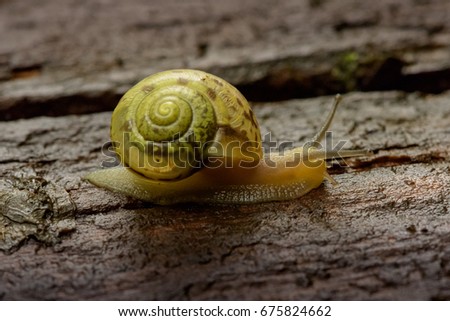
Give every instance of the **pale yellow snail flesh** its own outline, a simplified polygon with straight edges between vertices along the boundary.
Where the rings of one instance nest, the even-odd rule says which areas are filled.
[[[147,77],[132,88],[124,95],[112,115],[111,136],[116,152],[124,166],[101,170],[88,174],[86,179],[95,185],[145,201],[163,205],[188,202],[203,203],[241,204],[295,199],[320,186],[324,178],[334,181],[327,173],[325,160],[329,158],[360,156],[369,153],[364,150],[327,151],[316,148],[330,125],[340,99],[338,95],[324,124],[317,135],[304,147],[295,148],[282,154],[263,154],[259,126],[247,101],[237,89],[219,77],[198,70],[170,70]],[[198,165],[200,159],[200,166],[184,166],[191,163]]]

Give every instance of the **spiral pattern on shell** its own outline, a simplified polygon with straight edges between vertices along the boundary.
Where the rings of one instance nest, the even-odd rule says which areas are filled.
[[[185,177],[203,166],[203,161],[208,155],[207,145],[221,144],[221,156],[227,156],[226,144],[232,141],[246,142],[254,141],[253,146],[259,146],[260,139],[259,128],[254,116],[244,97],[232,86],[220,78],[200,71],[190,70],[172,70],[153,75],[142,80],[124,95],[113,113],[111,128],[111,138],[122,162],[141,174],[154,179],[173,179]],[[257,153],[261,157],[259,149]]]

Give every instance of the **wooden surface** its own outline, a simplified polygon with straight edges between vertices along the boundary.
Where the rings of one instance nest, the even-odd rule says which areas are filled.
[[[0,298],[7,300],[40,299],[167,299],[412,299],[450,299],[450,104],[449,79],[450,37],[447,1],[378,1],[369,8],[346,1],[247,1],[241,7],[231,1],[217,6],[208,1],[179,3],[174,0],[151,6],[145,1],[131,1],[125,5],[107,1],[71,2],[47,0],[37,7],[23,0],[0,3],[0,33],[5,40],[0,45],[0,130]],[[227,207],[186,205],[160,208],[96,188],[83,180],[83,175],[98,168],[105,159],[100,147],[108,141],[110,114],[118,98],[130,85],[150,72],[177,67],[189,67],[209,70],[235,83],[256,102],[254,109],[263,131],[279,141],[292,141],[297,145],[314,135],[331,101],[331,96],[303,99],[292,99],[348,91],[332,127],[334,141],[345,140],[348,148],[370,148],[374,156],[348,160],[345,167],[333,164],[330,171],[339,184],[335,187],[327,183],[296,201]]]

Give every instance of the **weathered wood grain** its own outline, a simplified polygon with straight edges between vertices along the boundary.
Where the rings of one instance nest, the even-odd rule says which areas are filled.
[[[123,93],[135,82],[156,71],[174,68],[198,68],[212,72],[236,84],[250,100],[268,101],[317,96],[355,90],[396,90],[438,93],[450,88],[450,25],[446,13],[450,11],[450,3],[444,0],[434,1],[403,1],[381,0],[364,4],[353,0],[330,1],[296,0],[270,1],[225,1],[219,4],[215,0],[189,1],[156,1],[132,0],[125,3],[114,1],[74,1],[42,0],[37,7],[32,0],[0,2],[0,81],[0,120],[5,120],[44,115],[54,116],[111,110]]]
[[[348,139],[348,147],[366,147],[376,151],[373,157],[348,162],[348,167],[333,166],[331,171],[340,183],[336,188],[327,183],[298,200],[249,206],[224,207],[187,205],[172,207],[160,207],[141,203],[97,188],[80,179],[84,174],[98,167],[104,158],[99,147],[107,140],[110,113],[52,118],[44,117],[3,123],[1,171],[3,177],[14,174],[35,175],[66,189],[76,209],[71,217],[76,226],[59,236],[59,242],[47,246],[31,237],[10,253],[0,252],[0,297],[6,299],[342,299],[450,299],[450,145],[449,141],[450,95],[422,96],[391,92],[347,95],[333,125],[334,139]],[[332,98],[323,98],[257,105],[255,110],[264,132],[271,131],[275,139],[299,141],[313,135]]]
[[[0,1],[0,187],[0,300],[42,299],[168,299],[357,299],[450,300],[450,91],[450,2],[445,0],[367,1],[342,0],[222,1],[133,0],[129,1],[88,0],[69,1],[49,0]],[[327,183],[300,199],[286,202],[230,207],[183,205],[171,207],[152,206],[94,187],[81,178],[99,167],[107,158],[100,153],[108,138],[110,112],[122,94],[135,82],[156,71],[183,67],[206,69],[234,83],[250,100],[263,102],[254,107],[264,133],[271,133],[273,139],[300,144],[315,133],[332,98],[292,99],[348,92],[332,127],[334,142],[345,139],[349,148],[371,148],[375,154],[369,158],[347,160],[347,168],[334,163],[329,171],[340,183],[336,188]]]

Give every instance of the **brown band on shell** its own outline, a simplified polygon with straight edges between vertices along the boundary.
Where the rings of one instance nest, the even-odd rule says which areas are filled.
[[[207,94],[210,99],[214,101],[217,97],[217,95],[215,91],[211,88],[208,88],[207,90]]]

